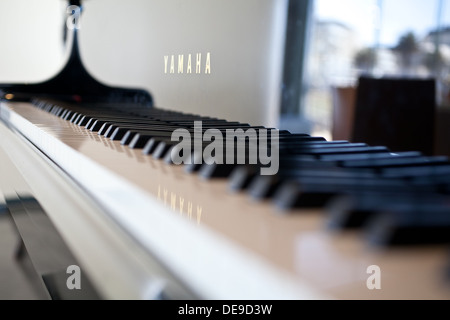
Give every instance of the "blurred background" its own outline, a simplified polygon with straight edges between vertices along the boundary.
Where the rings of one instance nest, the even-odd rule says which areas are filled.
[[[423,78],[432,77],[437,79],[437,89],[436,98],[438,106],[450,108],[450,0],[342,0],[338,1],[328,0],[315,0],[310,31],[309,45],[306,63],[306,85],[303,98],[303,115],[313,123],[313,131],[332,137],[333,104],[353,93],[359,75],[363,73],[379,77],[389,76]]]

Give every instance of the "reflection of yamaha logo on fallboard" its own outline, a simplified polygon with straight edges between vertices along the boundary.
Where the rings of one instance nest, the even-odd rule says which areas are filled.
[[[198,52],[200,53],[180,54],[164,55],[164,74],[211,74],[211,52],[202,53]]]

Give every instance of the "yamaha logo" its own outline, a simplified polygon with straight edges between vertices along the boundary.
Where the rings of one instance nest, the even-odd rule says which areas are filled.
[[[211,74],[211,55],[209,51],[205,54],[199,53],[192,54],[164,55],[164,73],[167,74]]]

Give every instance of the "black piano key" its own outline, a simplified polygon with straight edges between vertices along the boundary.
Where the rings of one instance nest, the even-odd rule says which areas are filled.
[[[50,113],[52,113],[57,116],[63,118],[68,111],[69,113],[69,110],[68,109],[58,108],[53,108],[54,112],[50,111]]]
[[[65,108],[59,107],[54,106],[51,110],[50,113],[51,113],[58,117],[63,118],[65,115],[69,110]]]
[[[80,119],[84,116],[82,113],[78,113],[77,116],[72,119],[71,120],[72,123],[77,124]]]
[[[260,200],[269,198],[273,196],[275,192],[282,183],[282,179],[278,176],[261,176],[257,175],[249,182],[248,191],[249,196],[255,200]]]
[[[67,114],[66,112],[64,116],[62,116],[60,117],[64,120],[68,120],[74,113],[73,111],[69,110],[68,110]]]
[[[375,147],[367,146],[360,144],[336,145],[324,143],[323,144],[307,143],[306,144],[301,141],[295,142],[279,143],[279,150],[281,155],[291,154],[292,155],[307,155],[312,159],[323,161],[340,161],[348,159],[353,159],[353,155],[357,155],[360,154],[362,158],[369,154],[379,154],[385,156],[390,154],[389,150],[385,147],[379,146]]]
[[[178,142],[171,141],[167,140],[160,140],[159,144],[157,146],[152,155],[154,159],[161,159],[166,158],[171,155],[171,151],[174,146],[178,144]],[[166,159],[165,163],[173,163],[173,161]]]
[[[43,105],[42,103],[41,110],[51,113],[51,110],[54,108],[59,108],[59,107],[53,104],[49,103],[44,103]]]
[[[288,135],[281,135],[279,138],[280,141],[287,141],[285,142],[294,141],[299,141],[307,143],[308,142],[312,142],[312,143],[316,142],[320,142],[327,143],[326,139],[322,137],[313,137],[308,135],[300,134],[292,134]]]
[[[381,159],[375,159],[356,161],[345,161],[342,165],[343,167],[356,168],[378,168],[399,167],[424,166],[440,164],[448,164],[449,162],[447,157],[433,157],[419,156],[417,157],[393,157]]]
[[[280,162],[280,171],[278,175],[279,179],[289,178],[289,176],[302,175],[309,175],[303,171],[312,169],[315,171],[322,168],[325,175],[329,172],[330,168],[338,167],[339,161],[318,161],[313,158],[309,158],[308,156],[287,156],[285,157],[281,157]],[[241,181],[247,181],[255,177],[257,170],[253,167],[240,167],[236,169],[236,177],[232,176],[233,180],[229,180],[230,188],[234,190],[242,190],[247,188],[251,185],[248,183],[242,184]],[[362,159],[384,159],[393,157],[393,155],[388,153],[376,154],[371,153],[369,154],[357,154],[345,155],[345,161],[358,161]],[[409,152],[404,154],[405,157],[414,156],[418,156],[421,154],[417,152]],[[257,198],[263,198],[267,196],[259,194]],[[258,190],[264,190],[264,188],[260,189]],[[268,181],[266,178],[266,184]]]
[[[151,155],[156,149],[160,142],[164,140],[165,139],[159,138],[161,139],[154,138],[150,138],[152,139],[148,140],[144,147],[142,151],[142,154],[147,155]]]
[[[93,117],[89,117],[87,120],[86,125],[85,123],[85,128],[89,130],[90,130],[91,127],[97,119]]]
[[[46,111],[54,115],[59,117],[59,116],[66,110],[58,106],[52,105],[50,105],[48,110]]]
[[[115,139],[111,139],[111,137],[113,134],[115,130],[119,128],[118,126],[111,124],[113,125],[108,126],[104,133],[105,138],[109,138],[112,140],[113,140]]]
[[[333,164],[330,162],[326,163],[317,161],[318,160],[310,156],[286,154],[285,149],[295,145],[299,149],[306,145],[306,148],[311,149],[317,149],[326,150],[330,148],[335,149],[337,145],[333,144],[329,145],[322,142],[308,141],[305,145],[300,140],[296,142],[290,142],[279,144],[278,146],[280,154],[280,167],[287,168],[307,164],[310,166],[329,167]],[[227,141],[224,145],[223,155],[225,156],[230,146],[234,149],[234,163],[239,164],[250,164],[251,158],[255,157],[257,163],[254,165],[260,165],[259,153],[262,149],[257,147],[256,145],[244,144],[243,145],[235,144],[231,141]],[[188,171],[193,172],[197,170],[198,166],[192,165]],[[348,145],[350,149],[355,145],[346,142],[342,146]],[[267,154],[270,153],[270,149],[262,151]],[[204,142],[202,148],[203,148],[209,144]],[[250,153],[252,152],[256,152],[256,154]]]
[[[104,121],[111,124],[121,125],[128,126],[132,126],[130,127],[137,126],[143,124],[168,124],[165,122],[157,119],[149,118],[144,118],[132,116],[124,116],[118,117],[106,116],[102,116],[100,117],[96,117],[96,119]]]
[[[154,131],[158,129],[154,126],[152,127],[155,129],[150,129],[147,127],[144,129],[143,127],[139,128],[139,126],[120,126],[114,127],[114,124],[111,129],[112,133],[107,136],[112,140],[122,140],[129,131],[131,136],[127,138],[131,141],[131,140],[136,132],[142,132],[140,133],[143,137],[145,135],[146,131]],[[161,126],[162,129],[171,127],[168,125],[166,126]],[[178,127],[174,127],[173,130],[178,129]],[[151,138],[151,134],[149,137]],[[125,143],[128,144],[129,142]]]
[[[301,155],[299,156],[288,155],[280,158],[279,163],[280,171],[278,175],[279,178],[284,179],[286,175],[289,176],[292,171],[300,172],[304,170],[315,169],[321,168],[328,171],[331,168],[337,167],[339,163],[338,161],[317,161],[316,159]],[[260,169],[253,166],[239,166],[236,170],[236,175],[232,175],[229,182],[230,189],[235,190],[242,190],[249,187],[251,179],[259,175]],[[350,159],[355,156],[357,159],[366,158],[370,159],[376,155],[376,158],[381,157],[381,154],[358,154],[354,155],[346,155],[346,159]],[[383,155],[382,158],[390,157],[390,155]]]
[[[347,167],[351,167],[355,164],[365,161],[373,161],[387,159],[401,159],[414,158],[423,156],[421,152],[412,151],[410,152],[401,152],[395,153],[387,152],[379,153],[359,154],[355,154],[345,155],[339,156],[339,159],[331,159],[331,161],[337,162],[339,166]]]
[[[175,164],[172,158],[173,155],[176,155],[181,163],[176,164],[184,164],[184,171],[187,173],[193,173],[198,172],[203,164],[203,152],[197,153],[193,145],[187,154],[183,154],[184,150],[177,144],[179,143],[174,143],[171,141],[165,143],[172,144],[166,152],[164,157],[164,161],[168,164]]]
[[[196,155],[192,147],[188,154],[183,154],[184,150],[179,147],[177,142],[170,141],[166,140],[162,140],[169,146],[165,153],[164,158],[164,162],[171,165],[175,164],[173,160],[172,156],[175,155],[179,158],[180,163],[176,163],[178,165],[184,164],[184,169],[186,173],[192,173],[198,171],[200,168],[201,164],[195,165],[194,159]],[[199,158],[202,162],[202,156],[197,156],[198,160]]]
[[[395,178],[399,177],[406,178],[418,177],[440,175],[446,175],[450,174],[450,164],[440,164],[442,165],[436,164],[425,166],[413,166],[394,168],[385,168],[381,169],[381,176],[388,178]]]
[[[253,147],[248,144],[236,144],[231,141],[224,141],[222,153],[222,163],[206,164],[203,158],[203,152],[205,148],[210,143],[201,141],[201,152],[197,152],[192,145],[191,151],[193,160],[188,164],[186,166],[185,171],[189,173],[199,172],[202,166],[212,166],[215,168],[202,169],[204,178],[228,177],[230,170],[240,165],[249,164],[254,161],[258,162],[259,157],[257,148],[252,149]],[[227,153],[231,147],[234,157],[231,162],[227,157]],[[249,155],[251,151],[256,151],[254,157]],[[223,169],[219,168],[223,166]]]
[[[62,110],[62,108],[58,106],[50,104],[47,104],[43,106],[42,110],[46,111],[47,112],[52,114],[52,112],[55,113],[59,110]]]
[[[44,108],[45,111],[50,112],[51,112],[52,108],[56,108],[57,106],[51,104],[47,104]],[[61,109],[62,111],[62,108]]]
[[[63,119],[64,119],[67,114],[71,111],[65,108],[56,108],[55,113],[54,111],[54,115]]]
[[[327,159],[327,155],[328,156],[347,154],[352,154],[365,153],[363,154],[372,153],[381,153],[389,151],[386,147],[380,146],[375,147],[360,147],[340,148],[308,149],[305,148],[301,150],[301,154],[309,154],[315,156],[319,159]]]
[[[446,194],[450,194],[450,174],[438,174],[440,175],[422,176],[424,175],[410,178],[410,180],[411,184],[418,185],[433,185],[438,193]]]
[[[383,211],[375,215],[368,221],[365,231],[366,237],[370,244],[385,246],[414,245],[421,245],[450,243],[450,198],[422,197],[408,198],[408,201],[404,201],[388,207],[383,208]]]
[[[139,134],[139,132],[137,131],[133,131],[128,129],[120,141],[121,144],[124,145],[128,145],[133,139],[135,135]],[[150,135],[149,140],[151,137]]]
[[[134,136],[131,140],[128,145],[131,149],[139,148],[143,148],[146,144],[151,138],[154,138],[154,136],[150,135],[145,135],[137,133]]]
[[[114,140],[119,141],[117,140],[122,140],[129,130],[128,128],[123,128],[117,127],[112,133],[109,138],[114,141]]]
[[[72,116],[67,120],[70,121],[72,123],[74,122],[74,118],[75,120],[78,116],[79,117],[80,114],[78,112],[74,112]]]
[[[108,120],[103,120],[95,119],[97,120],[93,121],[91,125],[87,126],[87,129],[93,132],[97,132],[107,121]]]
[[[65,117],[60,117],[63,119],[67,121],[70,121],[72,118],[77,116],[78,114],[77,112],[70,110],[69,109],[69,113],[68,111],[64,116]]]
[[[191,155],[190,160],[188,164],[186,164],[184,169],[186,173],[197,173],[201,168],[203,164],[203,155],[198,153],[192,152],[191,151]]]
[[[84,115],[76,122],[75,123],[76,125],[86,127],[91,119],[92,119],[92,117],[85,115]]]
[[[103,133],[106,138],[110,138],[112,140],[120,140],[127,131],[132,130],[137,130],[140,128],[139,125],[134,126],[121,124],[111,123],[110,124],[108,121],[106,130]]]
[[[385,179],[373,178],[361,178],[363,179],[351,178],[319,177],[315,178],[307,177],[299,177],[299,178],[285,182],[278,188],[274,196],[274,203],[281,209],[288,209],[306,207],[319,207],[326,206],[329,200],[340,194],[359,194],[363,192],[378,194],[388,192],[393,194],[414,193],[425,192],[429,191],[429,186],[415,186],[407,184],[404,180]]]
[[[173,161],[172,152],[176,152],[176,145],[171,145],[167,151],[165,155],[163,161],[167,164],[172,165],[176,164]],[[182,162],[178,164],[176,165],[186,164]]]
[[[100,117],[96,116],[92,116],[85,125],[86,129],[96,132],[97,131],[106,123],[116,120],[115,118],[107,117],[104,116]]]
[[[97,135],[105,135],[106,131],[111,127],[111,124],[107,122],[103,124],[100,128],[97,133],[99,134]]]
[[[310,140],[307,139],[303,140],[298,140],[300,141],[306,146],[310,145],[308,144],[323,145],[332,146],[345,145],[349,145],[350,143],[350,142],[342,140],[336,141],[316,140]],[[286,137],[281,137],[280,139],[282,142],[283,138],[289,138],[288,136]],[[307,138],[315,138],[313,137],[305,137]],[[303,139],[304,137],[299,137]]]
[[[229,179],[228,186],[231,191],[240,191],[245,189],[250,186],[252,180],[260,173],[259,168],[254,166],[242,165],[236,167],[231,174]]]
[[[304,152],[309,152],[316,153],[316,151],[320,151],[328,149],[331,149],[331,152],[340,151],[338,150],[345,149],[349,149],[359,151],[359,148],[363,148],[363,150],[368,148],[367,144],[361,143],[339,142],[340,143],[328,142],[324,142],[314,143],[316,142],[305,143],[301,140],[298,144],[294,144],[294,146],[300,146],[304,147]]]
[[[210,164],[206,163],[202,164],[199,170],[199,174],[202,178],[206,179],[217,178],[227,178],[236,167],[238,165],[234,164],[214,164],[216,163]]]
[[[192,137],[193,133],[192,129],[181,128],[171,125],[165,125],[167,126],[154,127],[150,129],[142,129],[142,128],[134,130],[130,129],[126,132],[121,141],[122,144],[127,145],[131,142],[135,135],[139,135],[138,141],[142,141],[147,139],[147,141],[153,137],[162,137],[171,138],[174,131],[178,129],[184,129],[189,131]]]
[[[147,123],[139,123],[131,124],[112,122],[105,123],[105,128],[103,129],[101,133],[99,129],[99,134],[103,134],[107,138],[111,138],[112,135],[116,129],[118,129],[126,133],[127,130],[132,130],[147,129],[149,130],[153,128],[158,128],[163,127],[168,125],[163,122],[159,121],[150,121]],[[117,135],[114,140],[120,140]]]
[[[173,133],[177,129],[181,129],[177,127],[164,126],[159,129],[152,129],[148,131],[144,130],[139,131],[138,134],[133,134],[132,132],[126,133],[122,139],[121,144],[127,144],[128,142],[130,148],[144,148],[146,144],[149,140],[155,136],[162,137],[171,138]],[[224,136],[226,135],[226,130],[231,128],[232,129],[237,129],[233,126],[223,125],[224,126],[216,128],[216,129],[221,131]],[[195,138],[195,129],[189,129],[183,128],[190,131],[191,137]],[[202,142],[202,145],[208,145],[208,142]],[[206,128],[202,128],[203,132],[207,130]],[[156,133],[157,130],[161,133]],[[133,136],[131,139],[131,135]]]
[[[66,109],[58,105],[52,104],[50,103],[45,106],[45,110],[50,113],[52,114],[56,114],[57,112],[61,112],[61,113]]]
[[[205,148],[209,143],[200,141],[201,151],[199,152],[195,149],[195,145],[191,145],[190,153],[190,157],[186,158],[185,172],[190,173],[195,173],[199,172],[203,165],[208,166],[205,162],[204,156],[203,152]],[[205,179],[208,175],[208,171],[212,174],[208,178],[219,177],[227,177],[219,173],[222,172],[222,171],[227,172],[228,169],[221,170],[220,168],[212,168],[208,169],[204,169],[205,175]],[[226,157],[226,153],[227,143],[224,143],[223,148],[224,148],[223,152],[223,156]],[[214,164],[214,167],[223,166],[229,166],[225,164]],[[235,160],[236,159],[238,152],[234,149]],[[220,174],[216,176],[214,174],[215,171]],[[223,161],[226,162],[226,158],[224,158]],[[237,145],[233,145],[235,149]],[[176,151],[178,155],[179,151]],[[187,159],[189,161],[186,163]]]
[[[50,113],[54,114],[56,116],[61,117],[61,118],[65,116],[65,114],[69,111],[68,109],[56,106],[54,106],[50,111]]]
[[[68,111],[68,109],[58,106],[52,106],[48,113],[50,113],[58,117],[63,117]]]
[[[329,163],[301,161],[294,158],[290,161],[285,161],[285,159],[280,161],[280,167],[277,176],[283,179],[292,179],[290,180],[306,178],[328,178],[339,179],[337,178],[359,180],[377,178],[378,176],[376,171],[369,168],[363,168],[353,169],[336,167],[328,164]]]
[[[281,141],[278,143],[280,156],[293,155],[308,155],[313,158],[318,159],[321,157],[316,154],[320,154],[328,150],[335,153],[339,150],[348,150],[352,148],[351,143],[343,144],[321,143],[317,144],[313,142],[309,141],[303,141]],[[362,145],[354,146],[352,147],[363,147]],[[271,147],[271,144],[268,144],[268,147]]]
[[[401,197],[409,196],[414,197],[418,195],[416,193],[400,195],[395,195],[387,192],[385,193],[381,192],[380,194],[359,192],[361,193],[340,195],[335,197],[328,202],[326,206],[327,220],[328,227],[332,229],[351,229],[363,227],[369,219],[385,206],[396,202]]]
[[[385,151],[373,153],[360,153],[340,154],[336,154],[324,156],[321,157],[320,161],[326,162],[330,162],[341,163],[345,161],[363,160],[370,159],[374,159],[389,158],[393,156],[393,155],[394,154],[387,150]]]
[[[120,143],[128,146],[133,149],[136,148],[144,148],[146,144],[150,139],[155,138],[166,139],[170,140],[172,136],[173,130],[167,129],[166,128],[162,130],[135,131],[130,130],[127,134],[126,133]]]
[[[159,144],[164,143],[164,146],[160,148],[158,152],[158,156],[154,157],[158,159],[166,157],[168,152],[179,144],[179,142],[177,141],[172,141],[171,138],[167,137],[154,137],[147,141],[147,142],[142,151],[142,154],[147,155],[154,155],[155,152],[159,145]],[[194,146],[191,146],[190,153],[193,154],[194,152]],[[168,159],[167,159],[166,163],[174,163]],[[177,152],[181,152],[181,149],[180,151]]]
[[[55,115],[59,117],[65,112],[67,112],[67,109],[56,105],[50,105],[47,111],[48,112]]]
[[[419,191],[411,191],[409,188],[405,188],[404,192],[392,193],[388,189],[384,192],[376,193],[368,193],[360,192],[338,196],[328,203],[326,210],[328,214],[329,226],[333,228],[355,228],[362,227],[367,221],[370,218],[385,207],[390,205],[397,204],[402,201],[405,202],[414,202],[416,198],[423,198],[424,195],[429,194],[439,194],[434,192],[435,186],[433,181],[429,186],[429,188],[419,189]]]
[[[68,121],[70,118],[74,113],[74,111],[70,110],[68,110],[67,114],[66,112],[64,116],[61,116],[62,119]]]
[[[181,127],[193,127],[195,126],[195,122],[201,121],[202,125],[203,126],[212,128],[216,126],[218,127],[223,125],[227,126],[240,127],[250,127],[250,125],[245,123],[242,123],[234,121],[227,121],[223,119],[206,119],[198,118],[197,120],[195,116],[193,120],[193,121],[185,121],[171,120],[170,122],[177,125]]]
[[[340,175],[345,178],[352,177],[356,178],[375,177],[371,170],[342,170],[337,167],[336,162],[326,161],[317,161],[316,159],[301,155],[302,156],[289,156],[281,158],[279,164],[279,171],[275,176],[263,177],[258,176],[260,168],[253,166],[241,166],[236,169],[237,173],[229,183],[230,188],[236,190],[248,189],[251,196],[256,199],[264,199],[272,196],[275,190],[282,181],[290,179],[296,176],[324,177]]]
[[[324,207],[330,199],[335,196],[338,190],[324,189],[320,190],[319,188],[311,190],[307,185],[301,185],[296,181],[289,181],[287,182],[278,182],[279,187],[272,191],[274,204],[279,208],[285,210],[294,208],[317,207]]]

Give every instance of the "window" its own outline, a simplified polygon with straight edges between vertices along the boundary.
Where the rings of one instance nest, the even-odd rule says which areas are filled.
[[[302,106],[302,112],[311,124],[311,132],[333,140],[333,106],[335,108],[337,88],[354,88],[359,75],[364,73],[376,76],[392,75],[397,76],[434,77],[438,80],[438,95],[437,100],[440,105],[450,107],[449,95],[450,81],[450,0],[315,0],[309,47],[306,63],[306,88]]]

